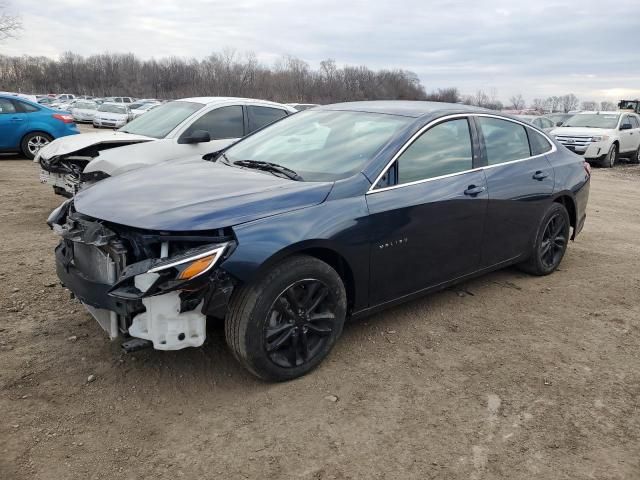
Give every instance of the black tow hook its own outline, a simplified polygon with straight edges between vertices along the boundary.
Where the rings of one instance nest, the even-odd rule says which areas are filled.
[[[121,346],[125,353],[130,353],[152,347],[153,343],[149,340],[142,339],[133,337],[122,343]]]

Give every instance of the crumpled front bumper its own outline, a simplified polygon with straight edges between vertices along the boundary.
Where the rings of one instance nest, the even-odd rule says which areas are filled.
[[[221,310],[226,311],[226,305],[232,289],[227,275],[216,269],[211,274],[185,284],[185,289],[177,288],[159,291],[155,286],[159,274],[145,272],[148,266],[155,264],[159,259],[145,260],[126,265],[127,253],[121,238],[112,230],[100,222],[81,219],[67,220],[70,202],[66,202],[51,214],[48,223],[63,238],[55,250],[56,272],[63,285],[77,297],[112,339],[122,336],[129,336],[149,341],[158,350],[175,350],[203,345],[206,337],[206,319],[208,315],[219,316]]]

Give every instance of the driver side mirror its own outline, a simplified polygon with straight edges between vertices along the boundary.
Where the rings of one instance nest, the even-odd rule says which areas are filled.
[[[628,130],[632,129],[632,125],[627,123],[620,126],[620,130]]]
[[[186,136],[182,136],[178,141],[179,144],[192,144],[203,143],[211,141],[210,137],[209,132],[202,130],[194,130],[190,135]]]
[[[561,127],[562,126],[564,122],[562,121],[558,121],[556,124],[557,127]]]

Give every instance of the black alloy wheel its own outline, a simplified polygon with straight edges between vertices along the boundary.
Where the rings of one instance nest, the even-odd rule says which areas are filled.
[[[547,269],[555,269],[559,264],[566,249],[569,236],[569,226],[565,217],[559,211],[548,219],[538,251],[538,254],[541,262]]]
[[[299,366],[310,361],[321,352],[329,339],[334,328],[336,319],[335,306],[335,300],[332,296],[328,287],[321,281],[317,279],[305,279],[288,286],[275,301],[269,311],[264,331],[264,345],[269,357],[276,365],[286,368]]]
[[[536,235],[532,242],[532,248],[528,257],[525,261],[517,265],[522,270],[531,274],[540,276],[547,275],[553,272],[557,269],[565,254],[570,236],[571,223],[567,209],[562,203],[554,202],[547,209],[542,219],[536,232]]]
[[[295,255],[275,264],[252,282],[238,287],[231,297],[228,314],[225,319],[225,334],[227,343],[237,360],[252,373],[262,379],[272,381],[286,381],[302,376],[317,367],[331,351],[341,333],[347,313],[347,299],[345,287],[340,276],[330,265],[315,257],[304,255]]]

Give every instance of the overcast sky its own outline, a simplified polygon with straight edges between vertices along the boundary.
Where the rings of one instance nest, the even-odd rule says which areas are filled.
[[[0,54],[56,56],[67,49],[83,55],[106,52],[132,52],[144,58],[174,55],[201,58],[227,47],[255,53],[260,60],[269,63],[286,54],[302,58],[315,68],[321,59],[334,58],[339,64],[366,65],[372,68],[403,68],[416,72],[428,90],[455,85],[465,94],[481,88],[505,101],[513,94],[520,93],[529,101],[535,97],[574,92],[583,100],[611,100],[640,96],[640,0],[532,0],[528,1],[506,0],[397,0],[392,2],[335,0],[154,0],[10,0],[9,10],[22,16],[24,29],[20,37],[0,44]]]

